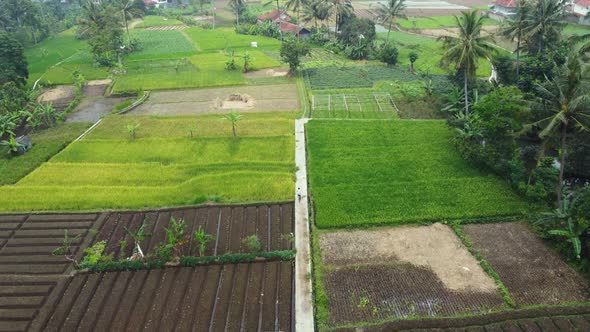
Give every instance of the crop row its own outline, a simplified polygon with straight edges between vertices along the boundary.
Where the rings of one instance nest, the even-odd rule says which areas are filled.
[[[336,89],[359,88],[368,88],[373,86],[376,81],[409,81],[426,79],[421,76],[411,74],[410,72],[393,67],[375,66],[353,66],[347,67],[328,66],[308,69],[305,72],[305,76],[312,90],[319,89]],[[427,78],[432,80],[435,85],[446,86],[447,79],[443,76],[434,76]]]

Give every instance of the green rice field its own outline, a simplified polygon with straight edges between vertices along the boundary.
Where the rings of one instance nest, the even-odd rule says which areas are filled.
[[[182,25],[184,24],[180,21],[175,19],[171,19],[159,16],[148,15],[142,18],[144,19],[136,25],[135,24],[135,28],[144,28],[164,26],[169,26]]]
[[[290,199],[293,191],[294,129],[294,113],[248,113],[238,124],[236,140],[232,138],[230,121],[222,119],[222,115],[170,117],[126,116],[110,116],[84,138],[72,144],[13,185],[0,186],[0,211],[25,211],[90,210],[113,208],[139,208],[196,204],[211,200],[230,203],[241,202],[278,201]],[[131,139],[126,128],[128,124],[138,125],[135,139]]]
[[[420,121],[404,120],[382,121],[342,121],[314,120],[307,124],[309,176],[316,216],[316,225],[320,228],[346,227],[375,224],[392,224],[396,223],[522,214],[529,210],[529,206],[515,195],[509,186],[493,175],[482,173],[466,164],[449,141],[452,134],[443,121]]]

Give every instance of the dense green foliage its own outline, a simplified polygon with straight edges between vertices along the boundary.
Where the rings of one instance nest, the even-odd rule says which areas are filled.
[[[310,181],[316,214],[316,223],[319,228],[421,221],[483,216],[520,214],[528,211],[528,206],[515,195],[508,186],[496,177],[481,172],[467,165],[455,151],[449,140],[452,134],[441,121],[396,121],[349,122],[335,121],[313,121],[307,125]]]
[[[30,174],[15,186],[0,187],[0,211],[41,210],[58,210],[116,208],[132,208],[194,204],[214,199],[230,202],[274,201],[289,199],[293,190],[292,172],[294,147],[292,114],[252,114],[245,115],[239,125],[237,139],[232,139],[231,124],[217,116],[165,118],[134,116],[111,116],[86,137],[74,143]],[[126,129],[126,124],[136,127],[135,138],[131,139]],[[30,199],[23,201],[22,197],[30,195]],[[192,139],[189,130],[193,131]]]
[[[28,76],[27,62],[24,55],[22,46],[18,41],[13,38],[6,32],[0,31],[0,86],[6,83],[12,82],[23,86]]]
[[[281,58],[285,63],[289,64],[290,71],[293,73],[297,70],[300,64],[300,58],[310,54],[310,48],[309,44],[300,41],[296,39],[292,39],[284,42],[281,46],[280,50],[280,54]]]

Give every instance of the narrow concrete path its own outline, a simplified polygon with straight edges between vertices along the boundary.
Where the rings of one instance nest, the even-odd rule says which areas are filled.
[[[312,288],[312,280],[310,244],[310,231],[308,205],[306,159],[305,127],[304,126],[308,119],[301,119],[295,121],[295,159],[297,168],[295,189],[300,188],[302,196],[300,201],[296,194],[295,201],[295,244],[297,252],[295,260],[295,332],[301,332],[314,331],[313,301]]]

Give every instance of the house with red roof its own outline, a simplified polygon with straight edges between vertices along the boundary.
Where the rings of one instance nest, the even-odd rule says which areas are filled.
[[[272,21],[273,23],[278,25],[281,22],[289,22],[291,21],[291,17],[284,11],[277,9],[275,9],[270,12],[261,15],[257,17],[258,23],[261,23],[267,21]]]
[[[576,1],[575,1],[572,7],[572,15],[576,17],[578,25],[579,24],[581,24],[590,25],[590,19],[589,15],[590,11],[590,0],[578,0]]]
[[[517,0],[495,0],[488,15],[491,18],[501,21],[505,19],[509,19],[513,18],[516,14],[517,10]]]

